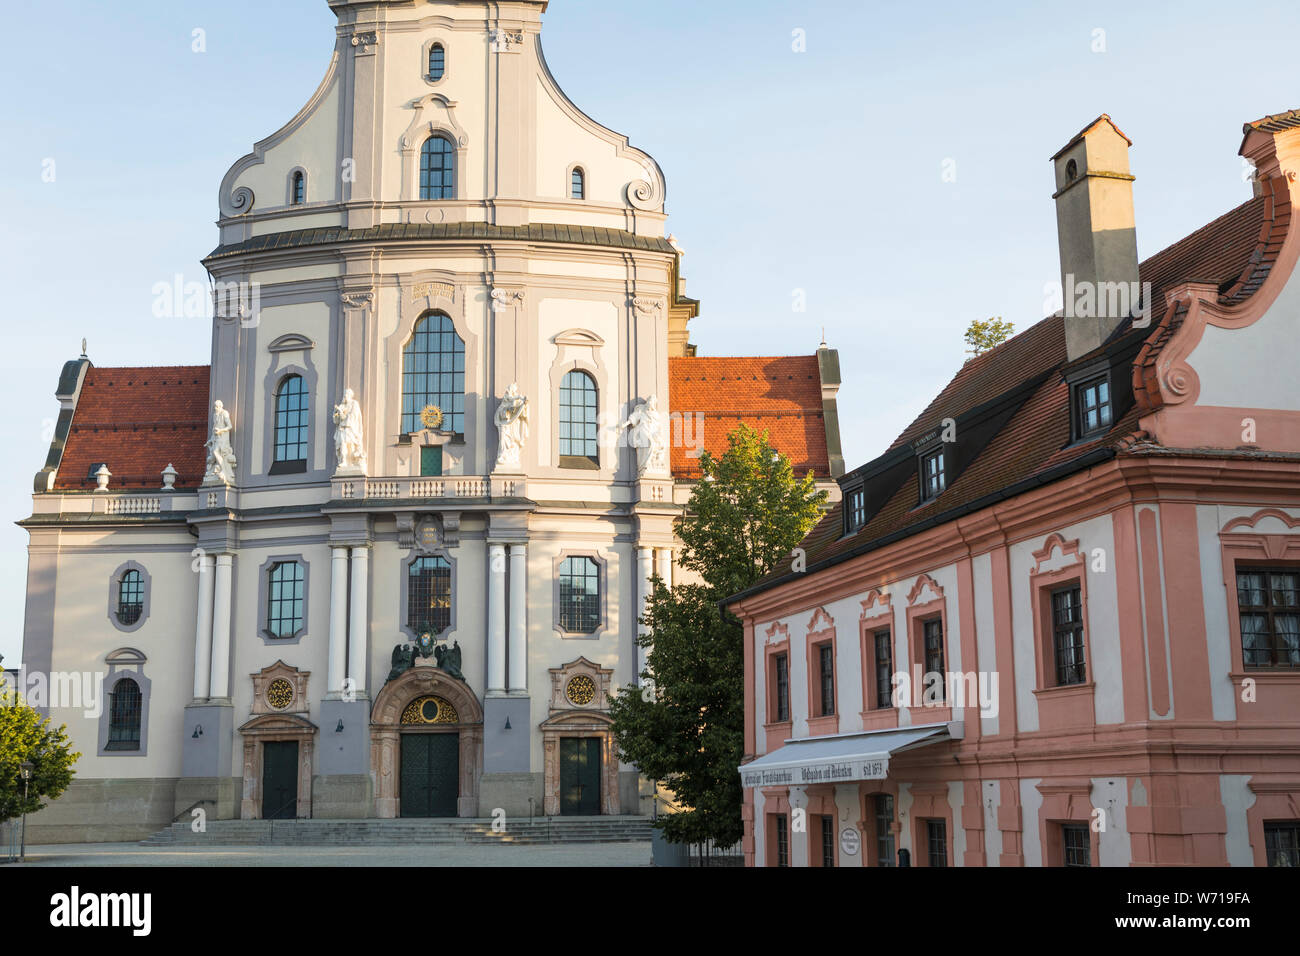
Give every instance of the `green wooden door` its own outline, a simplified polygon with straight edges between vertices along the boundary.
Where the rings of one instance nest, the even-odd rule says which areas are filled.
[[[296,819],[298,763],[298,743],[294,741],[269,741],[264,744],[262,814],[262,819]]]
[[[600,815],[601,752],[600,738],[562,738],[560,744],[560,778],[561,814],[566,815]]]
[[[457,817],[459,788],[459,733],[408,733],[401,737],[400,793],[401,817]]]

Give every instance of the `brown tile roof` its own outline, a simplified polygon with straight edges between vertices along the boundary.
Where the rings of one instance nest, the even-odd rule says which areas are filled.
[[[761,431],[767,431],[774,447],[791,460],[797,475],[811,470],[819,477],[830,477],[818,358],[814,355],[773,357],[670,357],[669,376],[670,412],[683,417],[682,432],[674,420],[671,447],[671,466],[674,477],[687,479],[699,477],[697,460],[689,455],[696,420],[686,416],[698,415],[703,428],[702,446],[715,456],[727,450],[727,435],[742,421]],[[683,433],[687,441],[678,440]]]
[[[77,404],[55,484],[57,491],[94,490],[96,483],[90,472],[91,466],[106,462],[111,473],[110,489],[154,489],[162,487],[161,473],[170,462],[178,470],[177,487],[197,487],[203,479],[208,418],[209,366],[173,366],[169,367],[92,368],[87,372]]]
[[[837,503],[800,546],[806,551],[808,569],[906,536],[992,501],[1024,482],[1054,479],[1102,458],[1129,452],[1145,404],[1150,407],[1148,372],[1185,313],[1184,307],[1165,314],[1164,293],[1173,284],[1190,281],[1213,282],[1220,290],[1220,301],[1239,302],[1255,292],[1266,277],[1288,228],[1290,204],[1284,179],[1262,184],[1264,192],[1139,264],[1141,280],[1152,282],[1153,320],[1150,329],[1134,329],[1126,321],[1101,350],[1119,351],[1143,343],[1134,360],[1136,401],[1108,433],[1090,442],[1070,444],[1069,390],[1061,374],[1067,363],[1063,317],[1058,314],[1042,320],[997,347],[966,363],[921,415],[902,432],[883,457],[857,470],[868,472],[891,465],[907,445],[942,423],[1021,389],[1030,389],[1023,402],[937,499],[918,506],[919,490],[915,467],[856,534],[843,536],[842,505]],[[787,576],[778,572],[758,584],[753,590],[766,589]]]
[[[1266,132],[1278,132],[1300,126],[1300,110],[1292,110],[1283,113],[1266,116],[1258,120],[1245,123],[1242,132],[1249,132],[1254,129]]]

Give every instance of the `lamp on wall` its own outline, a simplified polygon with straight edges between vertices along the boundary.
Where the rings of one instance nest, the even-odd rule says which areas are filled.
[[[335,733],[344,733],[344,724],[341,718],[340,718],[335,729]]]
[[[195,729],[192,735],[192,739],[197,739],[203,735],[203,730],[201,724],[196,724]]]
[[[512,728],[509,716],[507,717],[504,728],[505,731],[509,731],[513,729]]]

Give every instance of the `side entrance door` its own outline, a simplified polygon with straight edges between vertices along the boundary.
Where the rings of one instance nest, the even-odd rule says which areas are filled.
[[[560,771],[561,815],[600,815],[601,739],[593,737],[583,738],[560,738]]]
[[[298,766],[298,741],[268,741],[264,743],[262,819],[292,819],[296,817]]]
[[[459,788],[459,733],[408,733],[401,736],[400,795],[401,817],[434,818],[453,818],[457,816]]]

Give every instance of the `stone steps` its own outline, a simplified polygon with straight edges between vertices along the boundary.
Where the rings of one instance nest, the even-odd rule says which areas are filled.
[[[406,819],[384,820],[238,820],[210,821],[204,833],[194,833],[188,821],[175,823],[140,842],[145,846],[208,846],[280,845],[295,846],[402,845],[516,845],[642,842],[651,840],[651,820],[647,817],[593,817],[589,818],[539,818],[532,821],[507,822],[504,832],[494,832],[492,820],[424,820]]]

